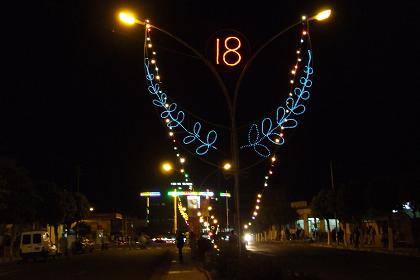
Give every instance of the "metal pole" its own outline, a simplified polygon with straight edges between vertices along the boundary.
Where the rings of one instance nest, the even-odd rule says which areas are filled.
[[[338,226],[337,221],[336,208],[334,205],[334,210],[335,228],[335,233],[336,245],[338,245]],[[330,170],[331,184],[333,192],[335,193],[334,179],[333,175],[333,171],[332,160],[330,162]]]
[[[239,178],[239,173],[240,169],[239,162],[239,151],[237,135],[237,131],[235,113],[235,108],[234,106],[232,111],[231,109],[231,149],[233,160],[233,165],[234,187],[235,205],[236,219],[234,222],[238,236],[239,255],[241,255],[241,233],[240,220],[239,185],[240,185]]]
[[[228,230],[229,226],[229,206],[228,201],[228,197],[226,194],[226,230]],[[226,192],[227,194],[227,189]]]
[[[177,232],[177,196],[175,193],[174,198],[174,226],[173,231],[175,235]],[[176,192],[176,188],[175,187],[174,192]]]
[[[150,199],[148,195],[146,198],[147,199],[146,204],[146,221],[147,225],[149,225],[149,221],[150,205]]]

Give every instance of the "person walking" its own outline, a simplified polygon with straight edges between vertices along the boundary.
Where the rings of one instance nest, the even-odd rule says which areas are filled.
[[[182,251],[184,244],[184,234],[180,231],[178,231],[176,238],[176,245],[178,249],[179,256],[179,260],[182,264],[183,260],[183,256]]]

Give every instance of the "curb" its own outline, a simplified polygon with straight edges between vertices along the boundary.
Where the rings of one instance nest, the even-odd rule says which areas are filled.
[[[340,246],[331,245],[320,243],[304,241],[297,242],[293,242],[289,243],[284,241],[271,240],[273,241],[265,241],[268,243],[276,243],[283,244],[289,246],[304,246],[306,245],[314,247],[319,247],[335,249],[344,250],[356,251],[363,252],[369,252],[386,254],[393,255],[397,255],[415,257],[420,257],[420,252],[419,250],[411,249],[407,252],[395,250],[394,251],[390,251],[385,249],[379,248],[368,248],[366,247],[356,248]]]

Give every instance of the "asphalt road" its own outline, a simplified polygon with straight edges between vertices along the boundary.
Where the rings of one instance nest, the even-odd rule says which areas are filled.
[[[170,247],[165,247],[159,246],[146,249],[134,249],[122,248],[118,249],[114,248],[104,251],[95,251],[91,253],[66,257],[59,257],[56,259],[51,259],[46,262],[33,262],[6,264],[0,265],[0,279],[8,279],[13,280],[17,279],[46,280],[54,280],[58,279],[63,280],[78,279],[82,280],[87,279],[111,280],[138,279],[156,279],[169,268],[170,261],[169,254]]]
[[[258,262],[265,263],[269,262],[281,267],[285,270],[301,273],[314,276],[318,279],[327,280],[365,280],[373,280],[377,279],[384,280],[420,279],[420,257],[413,257],[380,253],[318,247],[302,244],[293,244],[286,245],[279,243],[259,243],[248,246],[251,258]]]

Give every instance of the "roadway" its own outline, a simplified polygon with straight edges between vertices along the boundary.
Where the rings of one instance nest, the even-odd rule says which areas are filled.
[[[271,243],[255,243],[248,246],[249,254],[253,262],[264,263],[270,263],[272,267],[279,267],[283,269],[283,272],[292,273],[297,273],[312,276],[317,279],[328,280],[355,280],[368,280],[379,279],[384,280],[419,279],[420,275],[420,257],[406,256],[381,253],[340,249],[320,247],[307,244],[287,244],[276,242]]]
[[[55,259],[50,259],[45,262],[40,261],[36,262],[31,261],[23,263],[21,262],[0,265],[0,279],[16,280],[20,279],[43,280],[54,280],[58,279],[63,280],[72,280],[77,279],[84,280],[101,279],[99,280],[132,279],[159,279],[161,275],[165,273],[169,267],[170,263],[170,253],[174,246],[169,247],[165,246],[157,246],[152,248],[144,249],[112,248],[105,251],[101,251],[97,250],[91,253],[75,255],[68,257],[62,256]]]

